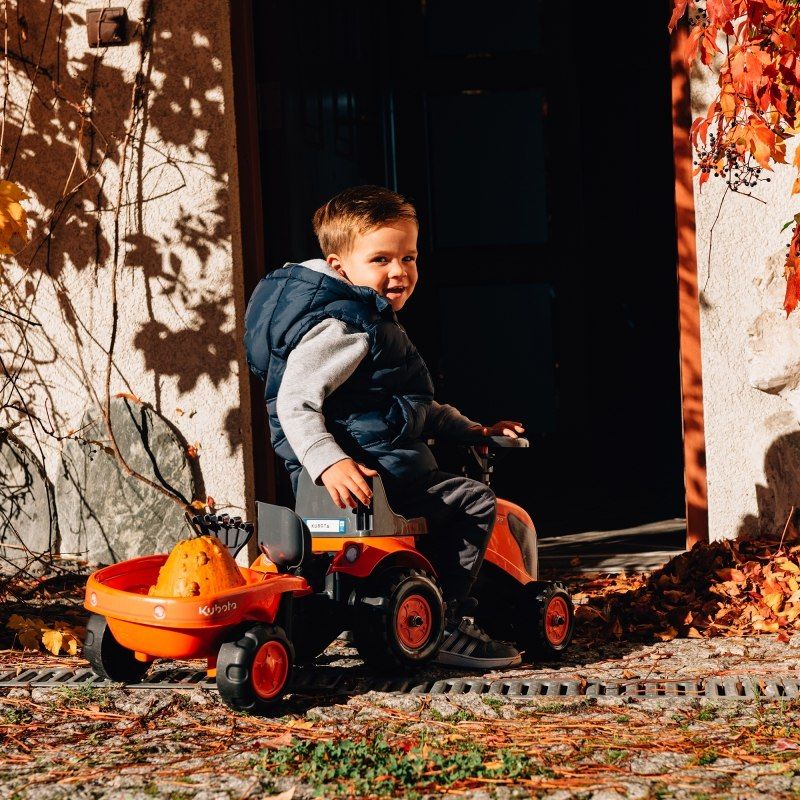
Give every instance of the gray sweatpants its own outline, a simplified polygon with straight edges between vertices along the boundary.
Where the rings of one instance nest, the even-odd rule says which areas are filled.
[[[456,605],[467,597],[482,563],[496,515],[496,498],[493,491],[481,482],[458,475],[437,471],[417,481],[401,484],[385,482],[389,503],[395,512],[408,518],[421,516],[427,519],[429,533],[419,539],[420,550],[427,556],[437,571],[446,601],[455,601]]]

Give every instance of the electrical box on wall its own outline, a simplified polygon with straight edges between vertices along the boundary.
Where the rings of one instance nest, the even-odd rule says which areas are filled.
[[[89,9],[86,13],[86,20],[88,41],[89,47],[103,47],[127,44],[127,28],[128,20],[127,11],[123,6],[98,9]]]

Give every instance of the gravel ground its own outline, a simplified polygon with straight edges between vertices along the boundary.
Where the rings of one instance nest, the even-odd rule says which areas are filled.
[[[464,695],[405,696],[367,692],[356,684],[351,696],[296,696],[286,701],[277,718],[267,719],[231,712],[214,692],[197,688],[183,691],[78,687],[0,689],[0,800],[138,800],[146,798],[213,800],[331,797],[538,797],[550,800],[640,798],[795,798],[800,796],[800,700],[739,700],[612,698],[517,698]],[[584,624],[561,662],[492,673],[484,677],[583,679],[632,682],[732,675],[800,677],[800,633],[784,644],[774,635],[738,638],[680,639],[652,644],[608,640],[603,630]],[[29,614],[82,625],[81,591],[85,577],[77,575],[67,580],[48,581],[2,605],[3,612]],[[85,667],[81,658],[12,649],[12,631],[0,628],[0,668]],[[356,676],[368,675],[347,643],[337,641],[319,661],[322,666],[343,667]],[[432,669],[420,679],[457,676],[453,670]]]
[[[602,698],[548,699],[487,698],[478,696],[404,696],[370,693],[349,697],[296,697],[288,701],[280,718],[264,719],[231,712],[212,691],[66,688],[0,689],[0,797],[10,800],[106,799],[232,800],[236,798],[370,796],[544,797],[550,800],[637,798],[794,798],[800,794],[800,701]],[[542,669],[519,669],[490,676],[537,676],[635,680],[732,674],[800,676],[800,636],[783,645],[770,636],[723,640],[679,640],[651,645],[618,643],[601,647],[577,640],[565,662]],[[81,665],[81,660],[3,651],[0,663]],[[329,664],[359,669],[355,654],[340,641],[326,653]]]

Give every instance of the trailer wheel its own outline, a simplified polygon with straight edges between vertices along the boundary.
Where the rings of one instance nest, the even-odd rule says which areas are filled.
[[[421,571],[392,569],[373,576],[367,585],[356,597],[357,608],[354,629],[355,646],[366,664],[377,671],[414,671],[429,662],[438,652],[444,631],[444,604],[440,589],[432,577]]]
[[[276,625],[258,624],[248,628],[238,640],[224,643],[220,648],[217,660],[216,682],[220,695],[226,704],[235,710],[246,711],[258,715],[270,713],[283,698],[291,675],[294,659],[293,648],[282,628]]]
[[[517,644],[524,651],[526,661],[544,661],[556,659],[570,644],[574,630],[574,608],[570,595],[562,583],[533,582],[524,587],[526,601],[530,609],[529,621]]]
[[[86,637],[84,645],[84,654],[95,672],[102,677],[115,682],[132,683],[139,683],[150,666],[150,662],[142,662],[136,659],[133,652],[119,644],[113,635],[104,616],[92,613],[89,618],[86,629]]]

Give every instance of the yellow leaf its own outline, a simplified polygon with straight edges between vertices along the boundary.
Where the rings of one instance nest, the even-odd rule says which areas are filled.
[[[763,598],[766,605],[773,611],[779,611],[783,603],[784,595],[778,591],[766,593]]]
[[[17,184],[10,181],[0,180],[0,254],[13,254],[14,250],[11,245],[12,238],[16,235],[24,242],[28,241],[27,215],[19,201],[29,198]]]
[[[60,651],[63,637],[62,633],[56,630],[48,629],[43,632],[42,637],[42,641],[46,649],[54,655],[58,655]]]
[[[77,638],[71,634],[65,634],[61,647],[70,655],[77,655],[79,643]]]
[[[753,629],[757,631],[761,631],[769,633],[777,633],[780,627],[777,621],[772,622],[768,622],[763,620],[758,620],[753,623]]]

